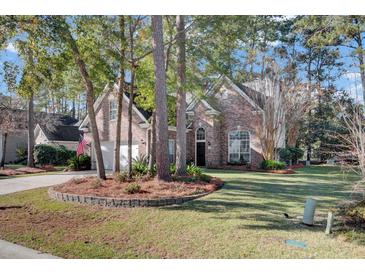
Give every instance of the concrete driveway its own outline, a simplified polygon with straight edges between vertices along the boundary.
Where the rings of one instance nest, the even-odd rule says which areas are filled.
[[[0,195],[37,188],[50,186],[60,184],[65,182],[70,179],[74,177],[78,177],[94,175],[97,173],[94,171],[81,171],[79,172],[68,172],[56,174],[43,175],[39,175],[26,177],[21,177],[6,179],[0,179]],[[31,249],[15,244],[6,241],[0,240],[0,259],[54,259],[59,258],[48,254],[42,253],[38,251]]]
[[[26,190],[37,188],[50,186],[60,184],[65,182],[70,179],[74,177],[78,177],[90,175],[95,175],[97,171],[80,171],[78,172],[65,172],[57,174],[41,175],[32,176],[26,177],[19,177],[7,179],[0,179],[0,195]]]

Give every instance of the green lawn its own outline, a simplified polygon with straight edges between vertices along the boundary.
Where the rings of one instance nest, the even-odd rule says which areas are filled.
[[[311,167],[298,170],[297,174],[285,175],[258,173],[243,173],[232,171],[206,170],[208,174],[220,177],[226,181],[224,188],[214,193],[181,206],[163,208],[103,209],[64,203],[50,200],[47,195],[47,189],[32,190],[0,197],[0,206],[23,204],[24,208],[0,210],[0,238],[19,243],[23,245],[66,258],[365,258],[365,246],[345,241],[339,237],[324,235],[324,223],[321,218],[325,217],[328,209],[335,205],[336,201],[348,197],[351,181],[358,179],[353,175],[343,175],[338,168],[330,167]],[[303,227],[295,217],[302,214],[306,196],[315,196],[319,201],[316,214],[320,219],[314,227]],[[285,244],[288,239],[306,242],[307,248],[290,247]],[[288,213],[294,219],[286,219],[282,213]]]

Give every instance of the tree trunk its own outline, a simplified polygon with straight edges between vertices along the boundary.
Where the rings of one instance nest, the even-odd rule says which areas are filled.
[[[130,94],[129,96],[128,115],[128,169],[128,177],[132,179],[132,140],[133,136],[132,131],[132,111],[134,96],[134,90],[135,70],[136,66],[134,58],[134,31],[135,31],[132,25],[132,16],[129,16],[129,32],[130,48],[131,70]]]
[[[152,31],[153,37],[152,41],[154,65],[155,85],[155,94],[156,116],[156,145],[158,148],[156,151],[157,177],[158,180],[166,181],[170,181],[171,179],[169,171],[168,144],[168,131],[167,108],[166,79],[166,75],[164,65],[163,27],[162,22],[162,16],[152,16]]]
[[[8,133],[3,133],[3,137],[2,150],[2,155],[0,163],[0,168],[4,169],[5,163],[6,148],[7,140]]]
[[[154,111],[151,118],[151,127],[150,140],[150,144],[149,153],[150,151],[148,167],[149,173],[151,176],[153,173],[153,168],[156,161],[156,115]]]
[[[86,100],[87,110],[89,118],[93,140],[93,143],[96,159],[97,172],[98,178],[105,180],[106,178],[105,174],[105,170],[103,161],[101,148],[99,134],[97,126],[95,112],[93,106],[93,100],[94,94],[93,85],[88,74],[84,60],[82,59],[78,48],[76,43],[69,30],[67,28],[66,38],[71,48],[76,63],[78,67],[83,81],[85,86],[86,92]]]
[[[28,122],[28,153],[27,166],[30,167],[34,167],[34,158],[33,154],[34,150],[34,104],[33,99],[34,101],[34,95],[32,92],[28,100],[27,118]]]
[[[178,15],[176,17],[177,39],[177,55],[178,53],[177,62],[177,89],[176,112],[176,174],[179,175],[185,175],[186,171],[186,102],[185,81],[186,83],[185,75],[186,63],[185,40],[185,29],[184,16]]]
[[[121,135],[121,129],[122,109],[125,80],[125,73],[124,69],[125,63],[125,33],[124,35],[125,23],[124,16],[120,16],[120,30],[121,34],[120,41],[121,46],[120,67],[120,73],[119,88],[117,96],[117,109],[116,132],[116,136],[114,148],[114,162],[113,171],[120,173],[120,157]]]
[[[355,18],[355,23],[357,26],[357,32],[355,36],[355,40],[357,44],[357,57],[359,62],[359,66],[361,81],[363,92],[363,99],[365,104],[365,70],[364,57],[363,50],[364,52],[363,45],[361,31],[358,19]]]
[[[131,78],[130,88],[130,92],[128,110],[128,177],[132,179],[132,140],[133,136],[132,131],[132,111],[134,96],[134,88],[135,70],[134,65],[132,65]]]
[[[76,115],[76,105],[75,98],[73,98],[72,101],[72,107],[71,114],[74,119],[75,119]]]

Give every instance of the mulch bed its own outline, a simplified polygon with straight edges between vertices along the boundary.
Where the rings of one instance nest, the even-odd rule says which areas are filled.
[[[25,173],[23,172],[12,169],[6,168],[4,169],[0,169],[0,176],[11,176],[23,174]]]
[[[26,174],[31,174],[42,173],[48,171],[52,171],[55,169],[51,170],[50,170],[46,168],[39,168],[25,167],[21,167],[23,168],[13,169],[10,168],[0,169],[0,176],[10,176]]]
[[[259,172],[264,172],[276,174],[295,174],[296,172],[294,170],[290,169],[286,169],[282,170],[264,170]]]
[[[132,182],[117,182],[111,176],[102,182],[95,177],[85,177],[83,178],[71,179],[71,180],[61,185],[54,187],[55,191],[64,193],[91,196],[116,198],[129,199],[148,199],[174,197],[181,197],[198,194],[209,193],[218,189],[224,184],[220,179],[212,177],[209,182],[202,181],[186,182],[179,181],[165,182],[161,182],[154,179],[153,178],[145,181],[133,181],[139,185],[140,185],[140,192],[132,194],[126,193],[125,188]]]
[[[24,167],[16,169],[18,171],[23,172],[27,174],[41,173],[46,171],[45,169],[30,167]]]

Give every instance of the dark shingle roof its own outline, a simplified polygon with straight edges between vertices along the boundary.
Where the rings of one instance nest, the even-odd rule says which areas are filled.
[[[40,126],[42,130],[46,136],[49,141],[79,141],[80,136],[81,132],[78,128],[78,126],[60,125],[53,127],[55,128],[51,130],[44,126]]]

